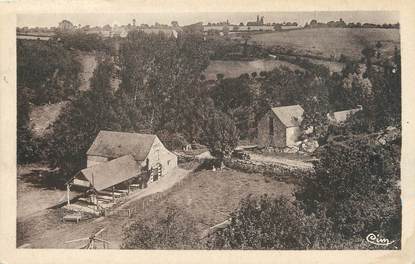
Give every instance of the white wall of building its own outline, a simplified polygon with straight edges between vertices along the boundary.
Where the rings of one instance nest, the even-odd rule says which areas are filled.
[[[288,146],[292,146],[296,143],[295,142],[299,141],[299,137],[301,136],[301,129],[298,127],[290,127],[286,128],[286,145]]]

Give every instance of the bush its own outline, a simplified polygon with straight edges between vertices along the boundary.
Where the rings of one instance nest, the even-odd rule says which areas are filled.
[[[179,133],[172,133],[168,131],[164,130],[163,131],[157,132],[157,135],[162,142],[164,144],[166,148],[172,151],[175,150],[181,150],[188,145],[189,145],[189,143],[183,135]]]
[[[265,195],[257,199],[249,196],[241,201],[240,208],[231,214],[231,221],[230,225],[213,235],[208,242],[208,247],[212,249],[302,249],[325,248],[331,240],[331,225],[329,221],[322,221],[313,215],[309,216],[295,204],[284,198],[272,198]]]
[[[123,236],[123,242],[121,246],[122,249],[192,249],[199,247],[196,239],[191,235],[195,233],[195,222],[190,218],[181,214],[177,208],[168,208],[166,214],[156,219],[151,222],[137,221],[124,229]]]
[[[375,231],[384,233],[389,240],[400,240],[401,215],[400,191],[398,185],[400,177],[400,147],[399,140],[383,145],[375,143],[377,134],[371,136],[346,138],[339,142],[330,142],[320,149],[318,155],[319,160],[315,164],[315,172],[306,176],[300,185],[300,190],[296,193],[297,199],[303,202],[303,206],[308,214],[317,212],[320,207],[326,208],[327,216],[333,221],[334,227],[333,231],[340,234],[343,240],[364,240],[366,235]]]

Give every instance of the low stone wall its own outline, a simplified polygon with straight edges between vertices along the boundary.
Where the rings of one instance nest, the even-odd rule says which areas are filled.
[[[312,169],[307,169],[281,164],[272,163],[255,161],[247,160],[231,159],[227,159],[223,162],[227,167],[249,173],[261,173],[265,175],[273,178],[279,181],[294,183],[299,181],[305,175],[312,172]]]
[[[183,163],[190,162],[195,160],[195,156],[193,155],[188,155],[183,153],[179,153],[175,152],[176,156],[177,154],[178,163]]]

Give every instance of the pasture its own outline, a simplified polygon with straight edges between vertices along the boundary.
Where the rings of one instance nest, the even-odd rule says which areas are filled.
[[[245,73],[250,74],[253,72],[257,72],[258,76],[261,71],[270,71],[277,67],[285,66],[293,70],[299,70],[303,69],[298,66],[285,61],[278,60],[264,59],[259,60],[249,61],[236,61],[212,60],[207,68],[204,72],[207,80],[215,80],[218,73],[223,74],[225,78],[236,78]]]
[[[294,54],[299,55],[308,55],[329,58],[333,55],[337,59],[343,54],[355,60],[361,59],[361,50],[369,45],[375,45],[379,40],[383,46],[380,49],[382,56],[392,56],[393,54],[395,45],[399,47],[400,43],[400,36],[399,29],[363,28],[315,28],[313,29],[308,29],[258,34],[252,35],[250,42],[260,44],[269,47],[274,47],[279,46],[288,49],[292,49]]]

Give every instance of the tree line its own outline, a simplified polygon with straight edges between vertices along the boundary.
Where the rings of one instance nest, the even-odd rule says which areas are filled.
[[[347,23],[341,18],[337,21],[328,21],[327,23],[321,22],[319,22],[315,19],[311,20],[309,23],[307,22],[304,27],[307,28],[324,28],[328,27],[333,28],[331,27],[338,28],[377,28],[394,29],[398,29],[400,28],[400,24],[399,22],[394,24],[388,23],[381,24],[367,23],[356,22],[356,23],[353,22]]]

